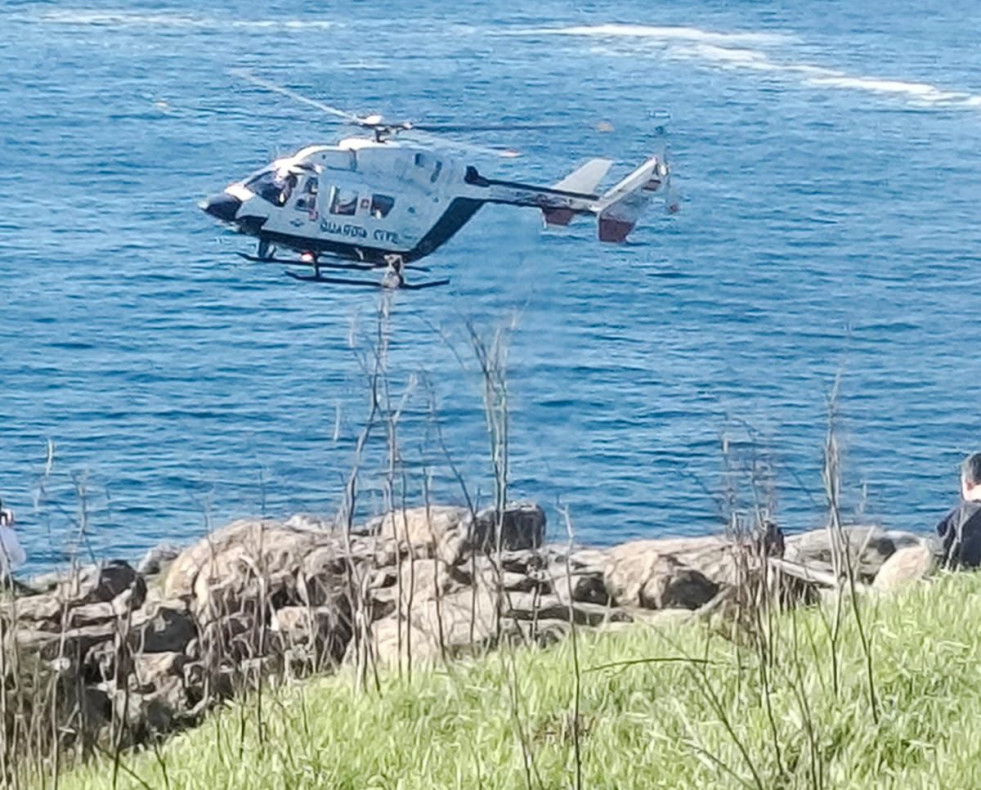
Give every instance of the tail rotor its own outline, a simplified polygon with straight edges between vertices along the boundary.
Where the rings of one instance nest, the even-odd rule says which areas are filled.
[[[680,195],[673,181],[673,169],[670,162],[667,125],[671,118],[670,112],[663,109],[655,109],[650,112],[650,117],[655,123],[654,131],[660,142],[657,156],[660,162],[656,171],[661,180],[665,211],[671,215],[680,212]]]

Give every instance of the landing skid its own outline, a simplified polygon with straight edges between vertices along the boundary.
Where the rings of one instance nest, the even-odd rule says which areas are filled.
[[[296,280],[307,282],[313,282],[325,284],[360,286],[376,288],[387,290],[420,290],[447,285],[451,280],[443,279],[419,283],[402,283],[379,281],[362,280],[334,277],[327,277],[316,275],[302,275],[287,271],[287,275]]]
[[[323,269],[359,271],[375,271],[388,268],[388,264],[384,263],[334,262],[327,262],[320,260],[316,262],[290,258],[268,257],[261,257],[241,252],[235,252],[242,258],[251,262],[276,264],[290,266],[300,266]],[[424,266],[406,264],[403,268],[427,273],[431,270]]]
[[[315,263],[296,259],[279,258],[277,257],[265,258],[240,252],[236,252],[240,257],[250,262],[275,264],[293,266],[302,266],[313,267]],[[347,263],[341,263],[320,261],[315,265],[319,268],[343,270],[366,271],[371,271],[380,267],[371,264],[364,264],[355,262]]]

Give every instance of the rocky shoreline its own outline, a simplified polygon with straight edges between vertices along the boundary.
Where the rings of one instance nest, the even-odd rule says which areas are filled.
[[[23,738],[24,721],[40,707],[39,690],[46,690],[58,713],[59,748],[130,745],[192,725],[213,705],[263,683],[327,672],[350,663],[363,675],[383,665],[401,670],[487,651],[504,641],[546,644],[564,637],[573,626],[593,628],[703,616],[732,603],[744,606],[761,589],[780,589],[783,602],[813,601],[825,590],[836,590],[848,574],[862,591],[889,591],[928,574],[932,558],[922,536],[865,526],[754,538],[693,537],[638,540],[603,549],[547,543],[545,513],[536,504],[516,503],[502,512],[433,505],[395,511],[351,531],[340,530],[309,516],[295,516],[287,521],[251,520],[233,522],[182,550],[160,547],[135,567],[121,560],[33,579],[31,594],[0,601],[7,743]]]

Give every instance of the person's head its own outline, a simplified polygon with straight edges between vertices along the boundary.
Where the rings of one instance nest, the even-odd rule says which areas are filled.
[[[962,493],[965,498],[976,498],[981,496],[981,451],[970,455],[962,462],[961,469],[961,483]]]

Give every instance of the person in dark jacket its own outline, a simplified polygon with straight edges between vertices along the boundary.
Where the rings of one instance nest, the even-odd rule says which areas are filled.
[[[981,452],[968,456],[961,465],[961,502],[946,515],[937,526],[936,530],[942,545],[941,563],[944,568],[978,568],[981,564]]]

